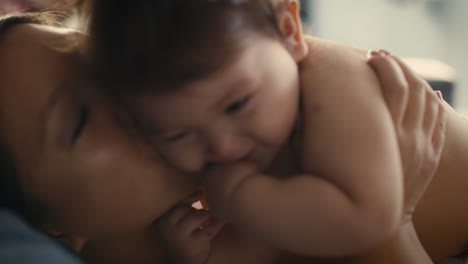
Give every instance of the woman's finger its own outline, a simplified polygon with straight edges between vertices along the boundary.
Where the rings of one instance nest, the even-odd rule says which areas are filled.
[[[424,115],[426,94],[427,90],[432,90],[427,82],[420,77],[405,63],[399,58],[395,56],[391,56],[398,64],[403,72],[408,84],[409,93],[408,102],[408,106],[406,114],[403,120],[403,125],[406,127],[418,127],[423,125],[424,120],[423,115]]]
[[[438,116],[434,128],[432,140],[434,154],[438,161],[440,159],[445,141],[445,137],[447,118],[447,114],[443,103],[442,103],[438,105]]]
[[[429,135],[433,135],[435,127],[438,121],[439,107],[441,103],[440,99],[438,99],[435,93],[436,92],[428,91],[426,93],[426,102],[425,106],[426,106],[425,112],[424,114],[423,129]]]
[[[399,126],[402,122],[404,115],[406,112],[408,96],[408,84],[404,74],[397,62],[391,57],[386,54],[388,53],[373,51],[369,53],[369,57],[368,63],[374,70],[380,82],[383,93],[389,110],[392,116],[395,126]]]

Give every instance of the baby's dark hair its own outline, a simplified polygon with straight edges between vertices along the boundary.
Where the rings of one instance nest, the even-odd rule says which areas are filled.
[[[9,143],[5,141],[1,126],[0,128],[0,209],[10,210],[23,218],[32,225],[41,225],[45,220],[45,207],[37,200],[31,197],[23,191],[19,177],[14,154]],[[9,30],[16,25],[25,24],[57,25],[58,21],[53,13],[26,13],[4,16],[0,16],[0,45]]]
[[[90,27],[91,67],[97,80],[103,81],[102,85],[109,88],[114,93],[164,92],[189,82],[201,79],[214,73],[235,59],[243,45],[247,45],[245,41],[252,33],[277,38],[281,36],[277,20],[278,11],[285,7],[282,0],[162,0],[155,1],[139,0],[132,1],[111,0],[95,1],[94,12]]]

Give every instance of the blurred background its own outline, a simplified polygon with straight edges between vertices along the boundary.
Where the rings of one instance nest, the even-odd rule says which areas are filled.
[[[445,91],[444,96],[449,98],[454,107],[468,117],[468,0],[306,0],[302,2],[306,8],[306,29],[313,35],[367,49],[386,49],[397,55],[408,58],[409,63],[436,88]]]
[[[408,59],[409,63],[424,77],[429,80],[432,86],[443,91],[446,98],[459,111],[468,116],[468,0],[301,0],[303,8],[302,12],[305,28],[308,33],[324,38],[367,49],[386,49],[395,54]],[[70,11],[69,6],[70,0],[0,0],[0,13],[28,11],[56,8],[66,11]]]

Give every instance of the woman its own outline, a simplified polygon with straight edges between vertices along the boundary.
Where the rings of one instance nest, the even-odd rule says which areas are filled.
[[[97,93],[81,74],[78,45],[81,34],[66,29],[45,26],[51,19],[44,15],[28,15],[3,19],[0,55],[1,118],[2,174],[2,202],[17,209],[37,226],[53,236],[63,237],[71,241],[80,241],[84,237],[91,239],[110,233],[131,231],[150,224],[175,203],[195,191],[195,184],[190,182],[179,173],[162,163],[158,155],[149,148],[127,120],[125,116]],[[12,186],[16,186],[16,191],[12,192]]]
[[[153,222],[172,206],[192,193],[198,185],[166,165],[146,144],[145,140],[132,125],[128,118],[105,98],[101,96],[88,80],[82,67],[79,47],[82,36],[77,32],[55,27],[46,26],[51,20],[44,16],[27,15],[0,20],[0,83],[1,99],[0,120],[2,153],[1,158],[1,206],[14,210],[26,217],[34,226],[51,236],[61,238],[78,252],[87,247],[92,250],[93,242],[129,237],[142,242],[141,254],[129,255],[133,263],[147,260],[152,261],[155,239],[152,233]],[[402,263],[429,261],[417,241],[410,221],[404,221],[401,230],[388,245],[383,245],[379,250],[393,252],[392,256],[401,258]],[[428,171],[413,171],[408,179],[420,184],[407,185],[416,188],[408,191],[406,216],[410,216],[415,205],[432,173]],[[376,69],[385,74],[384,87],[399,88],[404,79],[394,62],[383,59],[375,62]],[[394,114],[403,113],[406,104],[392,99],[394,89],[387,89],[390,108]],[[412,146],[413,138],[402,137],[403,146]],[[401,253],[397,250],[401,240],[408,242]],[[421,158],[431,149],[418,148]],[[416,128],[399,126],[400,130],[411,131]],[[384,254],[376,252],[377,259],[383,258]],[[418,84],[427,85],[417,78]],[[290,260],[291,256],[280,256]],[[432,137],[428,131],[425,136]]]

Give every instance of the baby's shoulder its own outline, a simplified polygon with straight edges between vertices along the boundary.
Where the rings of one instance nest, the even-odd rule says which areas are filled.
[[[312,82],[321,81],[325,82],[335,80],[340,77],[349,77],[349,74],[364,74],[364,71],[368,71],[369,67],[367,64],[367,50],[356,48],[331,41],[313,37],[306,37],[305,40],[309,48],[309,52],[307,56],[299,65],[300,69],[301,81],[307,81]]]
[[[379,84],[375,74],[367,62],[367,50],[360,49],[330,41],[312,37],[306,37],[306,41],[309,47],[309,53],[305,59],[299,64],[302,95],[303,99],[312,98],[319,100],[332,94],[353,92],[348,90],[359,91],[364,84],[375,86]]]

